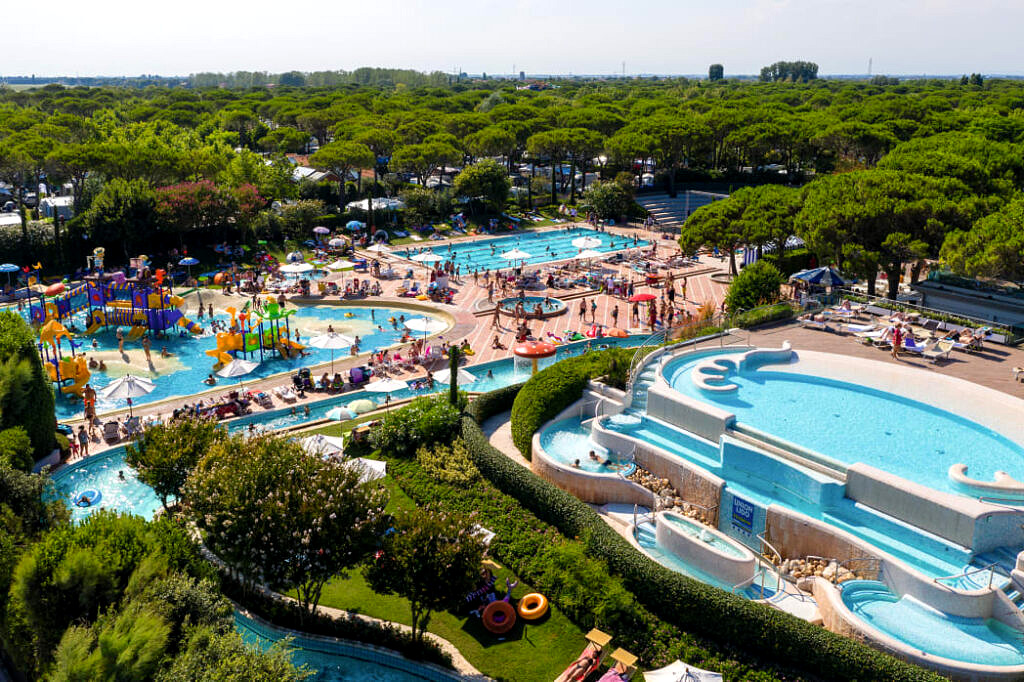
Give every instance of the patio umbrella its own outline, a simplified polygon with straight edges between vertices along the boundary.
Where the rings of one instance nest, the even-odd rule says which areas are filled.
[[[347,230],[358,230],[363,228],[365,224],[360,221],[354,220],[350,220],[346,225]]]
[[[258,367],[260,363],[243,359],[236,358],[216,372],[218,376],[225,378],[239,378],[239,385],[242,383],[241,377],[248,374]]]
[[[316,234],[323,235],[330,234],[330,229],[326,227],[322,226],[318,226],[313,228],[313,233]]]
[[[531,254],[520,249],[517,248],[501,254],[501,258],[510,261],[522,260],[524,261],[529,258],[532,257]]]
[[[185,257],[180,260],[178,264],[186,266],[188,271],[188,275],[191,280],[191,266],[199,264],[199,260],[193,257]]]
[[[388,253],[392,250],[386,245],[382,243],[377,243],[366,249],[368,252],[383,253]]]
[[[335,237],[328,241],[328,246],[335,248],[340,248],[344,246],[346,242],[343,238],[339,237]]]
[[[342,465],[359,468],[360,472],[359,483],[365,483],[383,478],[386,474],[386,463],[382,461],[366,459],[367,458],[355,458],[347,461]]]
[[[422,263],[432,263],[442,261],[445,259],[441,256],[430,252],[424,252],[411,257],[410,260]]]
[[[313,265],[306,263],[291,263],[279,267],[279,271],[288,274],[297,274],[306,273],[314,270],[315,269]]]
[[[331,270],[338,271],[350,270],[355,267],[355,263],[343,259],[339,259],[327,265],[326,264],[326,268]]]
[[[14,264],[9,263],[5,263],[0,266],[0,272],[4,272],[7,273],[8,281],[8,285],[10,285],[10,273],[20,271],[20,267]]]
[[[800,271],[790,276],[790,280],[794,279],[820,286],[827,287],[844,286],[847,282],[839,272],[830,266]]]
[[[334,351],[337,350],[351,347],[355,342],[353,338],[340,334],[331,332],[329,333],[315,336],[309,339],[307,344],[315,348],[331,350],[331,371],[333,374]]]
[[[589,236],[585,236],[572,240],[572,245],[581,249],[593,249],[601,246],[602,242],[600,238]]]
[[[338,406],[328,411],[325,415],[328,419],[339,421],[346,421],[354,418],[355,414],[351,411],[344,407]]]
[[[656,295],[649,293],[637,293],[632,296],[627,300],[630,302],[645,302],[654,300],[658,297]]]
[[[723,676],[719,673],[708,671],[684,664],[681,660],[677,660],[662,669],[644,671],[644,679],[650,682],[722,682]]]
[[[591,259],[600,257],[604,255],[602,252],[597,251],[593,249],[588,248],[579,252],[574,258],[577,259]]]
[[[128,374],[103,387],[99,392],[100,396],[106,399],[126,399],[128,403],[130,417],[132,414],[132,404],[131,399],[149,394],[155,389],[155,384],[151,381],[145,378],[137,377]]]
[[[290,263],[294,263],[303,261],[304,257],[302,253],[298,251],[294,251],[286,254],[286,260]]]
[[[344,443],[342,437],[332,437],[321,434],[318,434],[304,438],[301,442],[303,449],[310,454],[325,457],[330,455],[341,454],[344,448]]]
[[[366,385],[366,390],[377,393],[386,393],[386,398],[385,402],[386,406],[390,403],[390,393],[407,388],[408,384],[407,381],[395,379],[383,379],[377,381],[371,382]]]
[[[425,317],[416,317],[408,320],[404,323],[405,327],[413,331],[418,331],[423,333],[425,337],[430,334],[437,333],[445,329],[447,325],[441,321]]]
[[[460,368],[457,371],[458,382],[461,384],[467,384],[475,382],[478,378],[466,369]],[[448,384],[451,382],[451,372],[445,372],[441,371],[434,375],[434,379],[439,383]]]
[[[371,411],[377,407],[371,400],[363,398],[353,401],[346,406],[348,410],[358,415]]]

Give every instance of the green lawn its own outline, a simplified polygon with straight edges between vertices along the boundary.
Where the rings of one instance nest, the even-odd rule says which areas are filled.
[[[427,630],[452,642],[468,660],[483,673],[499,680],[530,682],[555,679],[579,654],[585,644],[584,633],[557,610],[551,609],[548,615],[536,623],[526,624],[519,620],[513,630],[500,637],[487,632],[476,617],[466,617],[445,612],[433,614]],[[360,572],[352,571],[347,579],[336,579],[324,587],[320,605],[350,610],[390,621],[409,624],[410,614],[407,602],[399,597],[378,595],[369,588]],[[395,495],[396,486],[391,482],[392,505],[413,504],[405,494]],[[512,591],[516,599],[534,590],[522,583]],[[506,568],[496,572],[499,587],[504,590],[504,578],[510,574]]]
[[[450,613],[435,613],[428,627],[430,631],[452,642],[469,661],[482,672],[494,678],[515,681],[553,680],[578,656],[585,644],[584,633],[557,609],[552,608],[548,615],[535,624],[524,625],[520,620],[511,632],[500,638],[486,631],[478,619]],[[369,588],[359,571],[351,571],[347,579],[335,579],[324,587],[320,605],[354,611],[375,617],[408,625],[411,621],[408,603],[399,597],[378,595]],[[389,475],[381,481],[390,494],[387,512],[413,508],[415,504]],[[336,436],[348,431],[361,420],[331,424],[306,432]],[[517,599],[534,590],[523,582],[513,590],[513,597]],[[499,586],[503,592],[506,577],[512,574],[506,569],[496,572]]]

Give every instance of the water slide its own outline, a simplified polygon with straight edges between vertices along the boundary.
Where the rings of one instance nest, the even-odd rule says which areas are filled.
[[[73,383],[60,387],[61,392],[65,394],[73,394],[79,397],[83,397],[84,386],[89,382],[91,374],[87,366],[86,356],[80,355],[72,359],[67,359],[61,360],[61,380],[73,379]],[[53,369],[53,364],[47,364],[48,369]]]

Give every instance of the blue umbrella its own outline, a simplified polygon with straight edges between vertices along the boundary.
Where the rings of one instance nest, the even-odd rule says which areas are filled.
[[[364,228],[364,223],[356,220],[351,220],[346,224],[346,228],[350,230],[358,230]]]
[[[844,286],[847,282],[839,272],[830,266],[806,270],[798,272],[792,275],[790,279],[797,279],[811,284],[828,287]]]
[[[189,279],[191,279],[191,272],[190,270],[191,266],[199,264],[199,260],[193,257],[185,257],[179,261],[179,265],[183,265],[187,267],[188,271]]]
[[[5,263],[0,266],[0,272],[4,272],[7,273],[8,279],[8,285],[10,285],[10,273],[19,271],[20,267],[14,264],[9,263]]]

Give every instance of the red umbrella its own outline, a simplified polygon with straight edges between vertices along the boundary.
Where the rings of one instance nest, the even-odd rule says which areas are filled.
[[[629,302],[644,302],[649,301],[656,300],[657,296],[653,294],[649,293],[639,293],[635,294],[629,298]]]

